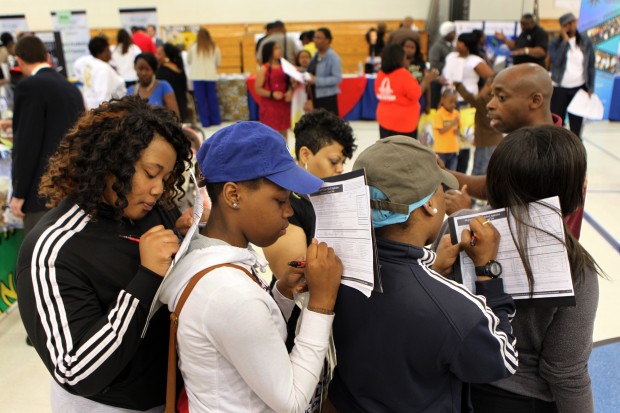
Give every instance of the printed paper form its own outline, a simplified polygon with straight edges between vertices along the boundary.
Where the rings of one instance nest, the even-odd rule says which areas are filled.
[[[195,197],[193,209],[193,220],[192,224],[185,235],[174,258],[173,259],[169,268],[153,299],[144,329],[142,333],[142,338],[144,338],[151,318],[154,314],[163,304],[159,301],[159,297],[165,283],[172,269],[187,251],[191,240],[197,229],[202,216],[204,207],[199,187],[193,172],[190,168],[190,178],[194,185],[195,189]]]
[[[566,248],[556,237],[561,240],[565,239],[564,229],[561,216],[553,208],[560,209],[558,196],[530,204],[530,215],[533,226],[543,229],[554,236],[533,228],[529,230],[527,253],[529,257],[534,280],[534,287],[533,298],[549,298],[574,297],[574,292]],[[525,271],[508,225],[507,209],[498,209],[450,219],[451,234],[460,242],[462,229],[469,229],[469,223],[472,218],[482,216],[490,220],[500,233],[501,237],[497,259],[501,264],[503,269],[501,277],[504,281],[504,290],[515,299],[529,299],[529,287]],[[475,292],[475,272],[473,263],[464,251],[459,254],[459,262],[463,283],[470,291]],[[516,237],[516,228],[514,217],[510,216],[511,224]]]
[[[316,227],[315,238],[321,242],[325,242],[331,247],[342,261],[344,269],[341,283],[356,289],[369,297],[375,285],[375,259],[371,221],[370,200],[369,190],[366,184],[363,170],[357,170],[352,172],[338,176],[325,183],[322,188],[310,197],[316,216]]]

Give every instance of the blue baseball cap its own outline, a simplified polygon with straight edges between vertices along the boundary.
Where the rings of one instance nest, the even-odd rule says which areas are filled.
[[[282,136],[273,129],[258,122],[240,121],[218,131],[203,143],[197,155],[198,162],[205,181],[211,183],[237,182],[265,178],[286,189],[301,194],[308,194],[316,192],[324,182],[297,165],[288,150]]]

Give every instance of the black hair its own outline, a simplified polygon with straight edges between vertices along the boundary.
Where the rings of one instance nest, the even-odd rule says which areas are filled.
[[[297,160],[299,160],[299,153],[301,148],[305,146],[315,155],[322,148],[336,142],[343,146],[342,152],[345,157],[350,159],[357,147],[352,129],[348,122],[340,118],[334,114],[324,109],[318,109],[312,112],[305,113],[295,125],[294,129],[295,139],[295,155]]]
[[[181,72],[184,72],[184,65],[182,57],[179,48],[170,43],[164,43],[162,46],[165,56],[181,70]]]
[[[262,49],[262,56],[261,54],[263,64],[268,63],[269,63],[273,55],[273,52],[276,44],[273,40],[268,42],[264,43]]]
[[[455,89],[449,88],[445,88],[441,94],[441,98],[448,97],[452,97],[456,96],[456,93]]]
[[[527,14],[523,14],[521,20],[534,20],[534,16],[530,13],[525,13]]]
[[[0,36],[0,42],[3,44],[1,45],[7,47],[10,43],[14,43],[14,39],[12,35],[11,34],[7,32],[3,32]]]
[[[126,54],[128,52],[129,48],[133,42],[132,42],[130,34],[124,29],[119,29],[117,33],[117,43],[122,46],[122,54]]]
[[[416,46],[416,51],[412,60],[412,61],[417,62],[424,62],[424,58],[421,49],[419,40],[413,37],[407,37],[401,42],[401,46],[404,50],[405,43],[408,41],[413,41]]]
[[[479,40],[475,34],[471,33],[463,33],[459,35],[457,40],[465,44],[468,50],[470,55],[478,55],[479,52],[478,47]]]
[[[277,20],[272,23],[272,29],[277,29],[284,28],[285,26],[283,22],[279,20]]]
[[[107,37],[103,36],[94,36],[89,42],[88,47],[90,52],[92,56],[96,57],[109,48],[109,43]]]
[[[391,44],[385,47],[381,55],[381,69],[384,73],[388,74],[398,69],[403,67],[404,61],[405,53],[402,46],[398,44]]]
[[[318,28],[316,31],[320,32],[331,42],[333,39],[331,31],[328,28],[324,27],[320,27],[322,28]]]
[[[219,197],[223,190],[225,182],[221,183],[206,183],[206,190],[209,197],[211,201],[212,206],[218,205]],[[255,190],[259,189],[263,182],[265,178],[257,178],[257,179],[235,182],[238,184],[242,185],[251,190]]]
[[[377,29],[373,28],[371,28],[366,32],[365,37],[367,43],[370,44],[370,33],[373,32],[377,33],[377,40],[378,42],[379,35]]]
[[[295,59],[295,64],[298,66],[300,66],[300,62],[299,60],[302,53],[306,53],[308,54],[310,58],[312,58],[312,54],[307,50],[306,49],[302,49],[296,54]]]
[[[557,234],[550,233],[544,228],[536,226],[529,217],[528,204],[558,195],[560,202],[560,211],[548,206],[553,212],[565,217],[584,205],[584,185],[587,167],[587,158],[586,151],[580,139],[569,130],[559,127],[546,125],[519,129],[507,135],[496,148],[488,163],[486,187],[489,203],[494,208],[508,208],[510,214],[515,220],[514,224],[509,222],[511,233],[526,271],[531,295],[533,291],[534,281],[528,255],[528,232],[532,229],[543,232],[559,240],[566,245],[573,277],[575,280],[582,276],[587,268],[596,268],[603,274],[592,258],[565,227],[566,239],[560,239]]]
[[[48,58],[48,53],[43,42],[36,36],[29,35],[21,38],[17,43],[15,49],[15,55],[17,56],[29,64],[47,62]]]
[[[115,219],[120,219],[127,204],[127,196],[131,191],[131,181],[136,171],[134,165],[140,158],[142,153],[152,142],[156,134],[163,138],[172,145],[176,153],[176,159],[171,176],[164,182],[164,193],[159,201],[165,206],[172,207],[172,202],[179,194],[183,195],[184,173],[188,166],[192,156],[189,142],[183,133],[175,114],[171,111],[162,107],[152,106],[137,96],[130,95],[118,100],[113,99],[86,113],[62,140],[56,153],[50,158],[47,169],[41,180],[39,194],[47,200],[47,207],[54,207],[64,198],[72,196],[77,204],[89,214],[96,216],[101,200],[110,178],[114,179],[113,190],[118,198],[113,206]]]
[[[314,36],[314,31],[312,30],[308,30],[310,31],[305,31],[300,34],[299,39],[300,41],[307,40],[312,41]]]
[[[156,57],[151,53],[145,52],[147,53],[141,53],[136,56],[134,60],[134,64],[137,64],[138,60],[142,59],[146,61],[148,65],[152,68],[154,74],[157,70],[158,65]]]

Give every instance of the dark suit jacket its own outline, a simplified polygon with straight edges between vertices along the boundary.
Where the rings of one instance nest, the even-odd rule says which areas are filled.
[[[19,82],[15,90],[13,126],[14,136],[12,171],[13,197],[26,199],[21,210],[25,213],[45,210],[45,201],[38,196],[38,189],[41,177],[47,166],[49,157],[55,153],[62,138],[85,111],[83,98],[78,88],[51,68],[42,68],[34,75]]]

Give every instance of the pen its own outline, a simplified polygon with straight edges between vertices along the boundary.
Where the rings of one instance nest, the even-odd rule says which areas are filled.
[[[294,268],[305,268],[305,261],[290,261],[292,262],[288,262],[288,266],[290,266]]]
[[[140,242],[140,238],[132,237],[134,236],[123,235],[119,235],[119,237],[125,239],[129,240],[133,242],[139,243]]]

